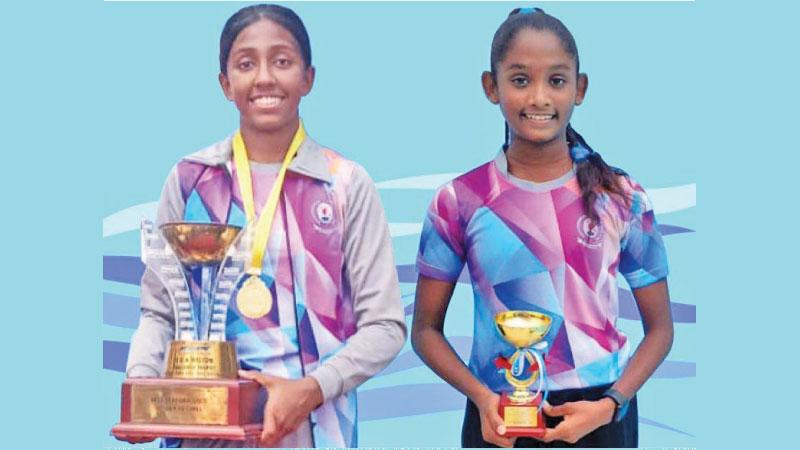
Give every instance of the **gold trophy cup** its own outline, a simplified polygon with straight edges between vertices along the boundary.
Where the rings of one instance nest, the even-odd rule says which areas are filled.
[[[147,267],[158,275],[172,300],[175,317],[175,339],[169,347],[164,378],[129,378],[123,383],[121,421],[111,431],[118,439],[133,442],[145,442],[160,437],[243,440],[250,441],[261,432],[261,419],[257,405],[260,386],[254,381],[238,379],[238,362],[234,343],[225,341],[225,326],[228,304],[239,270],[224,263],[231,260],[233,252],[228,251],[240,233],[240,228],[223,224],[167,223],[155,231],[151,222],[142,221],[142,258]],[[193,295],[185,274],[200,271],[200,293]]]
[[[527,311],[509,311],[500,313],[495,316],[496,327],[502,338],[517,349],[508,360],[500,357],[505,363],[505,378],[514,389],[512,393],[502,392],[499,405],[499,415],[503,417],[506,428],[506,436],[525,436],[539,438],[543,436],[546,428],[542,411],[542,407],[547,395],[546,370],[541,352],[547,348],[547,342],[542,340],[548,332],[552,321],[551,317],[542,313]],[[537,391],[533,394],[529,389],[537,380]],[[525,372],[531,373],[526,377]]]

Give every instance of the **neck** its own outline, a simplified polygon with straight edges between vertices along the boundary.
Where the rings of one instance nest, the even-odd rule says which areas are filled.
[[[252,127],[241,126],[240,130],[246,147],[249,160],[259,163],[273,163],[282,162],[294,136],[299,126],[299,117],[288,125],[277,130],[264,131],[255,129]]]
[[[572,169],[573,163],[570,154],[568,145],[565,139],[561,139],[541,145],[521,141],[512,136],[511,143],[506,152],[509,173],[520,179],[536,182],[545,182],[557,179]]]

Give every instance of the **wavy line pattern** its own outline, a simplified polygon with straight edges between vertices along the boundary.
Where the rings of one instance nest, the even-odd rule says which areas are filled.
[[[126,342],[103,340],[103,369],[124,373],[130,344]],[[696,376],[696,366],[695,362],[675,361],[667,360],[661,364],[652,377],[660,379],[692,378]],[[374,377],[379,377],[402,371],[416,368],[424,365],[414,351],[409,350],[400,354],[385,368]],[[462,360],[468,361],[473,338],[467,336],[448,336],[448,340],[454,348]]]
[[[137,229],[142,218],[154,220],[157,209],[157,202],[146,202],[126,208],[106,216],[103,220],[103,237],[108,237]],[[692,184],[663,188],[656,188],[646,189],[653,203],[656,214],[664,214],[690,208],[696,206],[696,184]],[[377,188],[383,190],[433,190],[460,174],[445,173],[394,179],[376,183]],[[422,225],[409,223],[390,223],[390,229],[394,228],[397,234],[393,232],[391,236],[403,236],[409,234],[418,234],[419,231],[414,232],[413,227]]]

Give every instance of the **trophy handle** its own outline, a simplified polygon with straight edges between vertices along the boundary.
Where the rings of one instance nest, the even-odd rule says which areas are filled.
[[[541,355],[537,351],[528,349],[527,351],[531,353],[538,365],[540,373],[539,378],[539,383],[537,383],[537,390],[535,394],[534,393],[534,398],[538,396],[541,392],[542,396],[542,401],[540,401],[536,411],[541,411],[546,400],[548,395],[547,380],[546,367],[543,359]]]
[[[227,312],[240,278],[245,275],[251,257],[252,245],[255,233],[256,223],[255,219],[247,223],[233,242],[229,247],[217,273],[210,318],[208,341],[225,341],[225,328],[227,317]]]
[[[164,286],[170,298],[173,308],[175,320],[175,340],[195,340],[196,336],[194,313],[192,308],[189,287],[186,282],[181,264],[170,247],[150,220],[144,219],[140,223],[141,245],[141,259],[147,270],[152,270]]]

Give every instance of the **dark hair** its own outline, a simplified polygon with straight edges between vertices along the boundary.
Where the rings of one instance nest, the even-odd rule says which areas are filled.
[[[620,183],[619,176],[626,175],[624,171],[607,165],[599,153],[595,152],[577,132],[568,124],[565,136],[571,148],[571,155],[576,165],[576,175],[581,191],[584,212],[595,223],[600,219],[594,207],[599,190],[618,195],[628,204],[629,200]],[[505,58],[509,46],[520,30],[527,28],[551,32],[559,39],[565,52],[574,58],[576,66],[576,72],[579,73],[579,57],[576,43],[572,34],[560,20],[547,14],[539,8],[517,8],[511,12],[495,33],[491,46],[490,65],[492,77],[496,80],[497,65]],[[509,130],[506,122],[505,146],[509,145]],[[585,151],[576,151],[578,147],[582,147]]]
[[[285,29],[293,36],[299,47],[306,68],[311,66],[311,52],[309,36],[303,22],[295,12],[288,8],[279,5],[269,4],[260,4],[245,7],[239,10],[228,19],[221,34],[219,60],[221,73],[227,76],[227,63],[233,43],[240,32],[248,26],[262,19],[267,19],[279,25]]]

